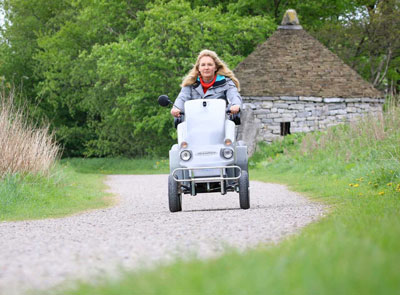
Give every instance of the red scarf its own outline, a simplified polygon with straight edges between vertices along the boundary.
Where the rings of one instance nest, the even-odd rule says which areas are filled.
[[[200,78],[200,82],[203,88],[204,95],[210,87],[215,83],[217,75],[215,75],[213,79],[210,83],[205,83],[202,78],[201,76]]]

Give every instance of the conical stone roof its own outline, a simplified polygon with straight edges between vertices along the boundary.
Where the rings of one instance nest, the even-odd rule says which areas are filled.
[[[294,11],[295,20],[293,22],[293,14],[286,14],[281,26],[267,41],[257,47],[255,51],[239,64],[234,71],[241,84],[241,96],[253,96],[257,97],[270,96],[303,96],[356,98],[365,97],[374,98],[383,97],[383,94],[366,81],[336,55],[301,28]]]

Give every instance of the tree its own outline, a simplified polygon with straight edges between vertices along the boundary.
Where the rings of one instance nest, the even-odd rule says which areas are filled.
[[[270,18],[240,16],[235,14],[223,13],[224,8],[220,6],[214,7],[200,6],[184,1],[158,1],[154,4],[149,2],[144,11],[142,5],[137,6],[128,1],[124,2],[103,0],[94,4],[90,1],[78,1],[71,4],[77,12],[75,16],[62,24],[57,31],[46,34],[40,34],[37,41],[39,49],[33,58],[36,62],[36,70],[43,78],[38,84],[36,91],[57,129],[58,138],[65,144],[66,155],[109,156],[139,156],[165,153],[172,140],[171,118],[167,111],[158,107],[155,99],[162,93],[168,93],[173,97],[177,95],[182,77],[189,69],[199,51],[207,47],[216,51],[233,67],[247,55],[276,27]]]
[[[400,55],[400,41],[398,37],[400,33],[400,4],[398,0],[387,0],[383,1],[377,0],[372,1],[368,0],[359,0],[357,10],[334,22],[328,22],[318,29],[313,31],[313,34],[333,51],[339,55],[342,59],[376,87],[390,94],[398,93],[400,87],[399,83],[400,77],[399,69]]]
[[[99,117],[97,132],[98,137],[90,142],[88,152],[94,155],[107,155],[120,154],[132,156],[139,155],[166,154],[173,138],[172,121],[169,111],[161,108],[156,104],[156,99],[160,94],[167,93],[173,98],[178,94],[180,81],[191,67],[199,51],[205,48],[216,50],[232,68],[252,51],[257,44],[265,40],[266,36],[276,27],[270,18],[252,17],[243,17],[233,14],[224,14],[221,7],[192,7],[189,2],[174,0],[147,5],[147,10],[138,13],[139,34],[127,33],[117,42],[95,47],[90,55],[86,55],[88,59],[97,61],[98,80],[93,90],[92,103],[100,101],[108,107],[98,113]],[[107,101],[99,95],[104,89],[107,93]]]

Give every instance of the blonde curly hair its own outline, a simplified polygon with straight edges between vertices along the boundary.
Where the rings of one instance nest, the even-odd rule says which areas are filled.
[[[199,69],[200,59],[205,56],[211,57],[214,61],[216,65],[217,69],[216,74],[222,75],[231,79],[235,84],[239,92],[240,90],[240,85],[239,81],[235,76],[234,74],[228,67],[218,56],[215,51],[207,50],[207,49],[201,51],[198,56],[195,64],[193,67],[185,77],[182,82],[181,87],[191,85],[195,83],[200,74]]]

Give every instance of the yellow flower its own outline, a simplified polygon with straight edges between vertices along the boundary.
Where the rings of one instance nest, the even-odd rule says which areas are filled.
[[[363,194],[361,193],[359,193],[359,196],[363,196]]]
[[[385,193],[386,192],[382,191],[377,194],[381,195],[384,195]]]
[[[387,183],[387,186],[392,186],[392,183]]]
[[[370,181],[367,183],[370,185],[373,183]]]
[[[359,186],[358,182],[357,184],[352,185],[355,187],[359,187]]]
[[[161,163],[157,161],[156,164],[157,165],[159,165]]]
[[[351,187],[354,185],[351,183],[348,185]]]

